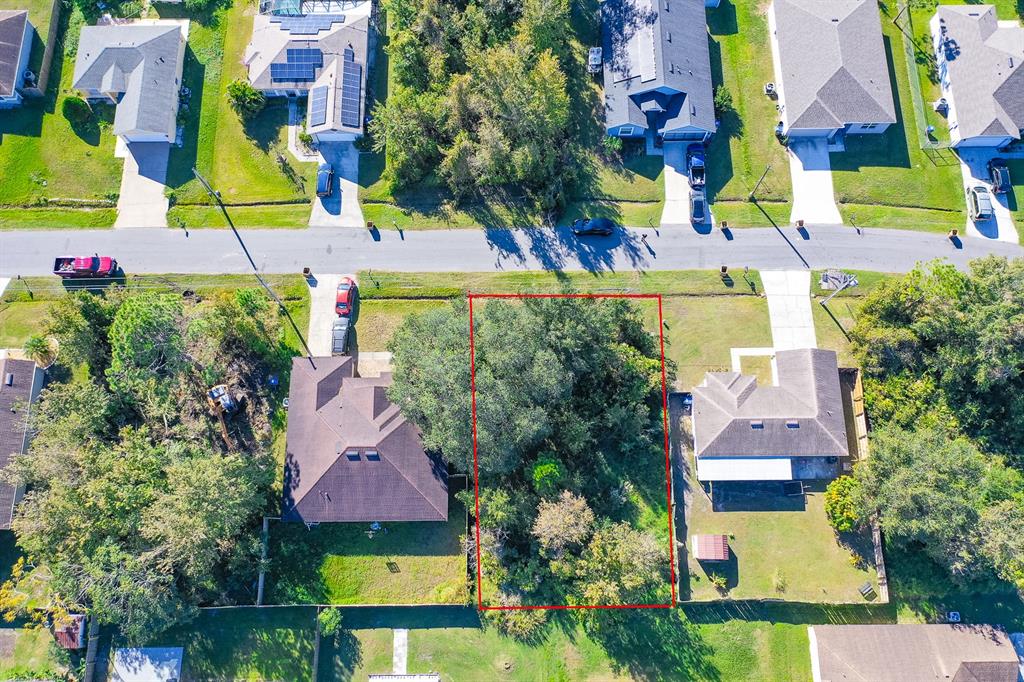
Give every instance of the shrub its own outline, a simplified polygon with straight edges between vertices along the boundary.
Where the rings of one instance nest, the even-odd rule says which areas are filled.
[[[313,136],[305,130],[301,130],[297,135],[297,139],[301,146],[307,149],[312,149],[314,142]]]
[[[227,86],[227,94],[232,106],[242,118],[250,118],[260,112],[266,106],[266,99],[263,93],[251,86],[246,79],[236,79]]]
[[[709,579],[711,583],[720,593],[725,594],[728,590],[727,579],[724,574],[716,573],[709,574]]]
[[[495,626],[503,635],[522,641],[536,641],[542,633],[542,629],[547,619],[547,609],[515,609],[513,610],[484,610],[485,622]],[[522,602],[518,595],[502,594],[499,599],[502,606],[519,606]]]
[[[336,608],[326,608],[319,612],[317,617],[320,626],[321,632],[324,637],[330,637],[336,634],[340,628],[342,623],[342,615],[340,609]]]
[[[74,125],[86,123],[92,116],[92,110],[88,103],[80,97],[72,96],[64,99],[62,106],[62,112],[65,118]]]
[[[858,481],[851,476],[844,475],[837,478],[830,483],[826,489],[824,501],[826,515],[831,526],[838,532],[849,532],[860,526],[860,520],[856,505],[855,498],[859,485]]]
[[[617,157],[621,155],[623,150],[624,144],[622,138],[610,136],[605,136],[602,140],[602,150],[605,156],[610,157]]]
[[[780,570],[776,569],[773,574],[772,579],[773,588],[778,593],[784,593],[788,584],[784,574]]]
[[[714,95],[714,108],[717,115],[721,116],[733,109],[733,100],[730,91],[723,85],[719,85],[715,88]]]
[[[564,473],[558,460],[551,457],[542,457],[534,464],[532,472],[533,484],[536,492],[542,496],[548,496],[558,491],[562,484]]]

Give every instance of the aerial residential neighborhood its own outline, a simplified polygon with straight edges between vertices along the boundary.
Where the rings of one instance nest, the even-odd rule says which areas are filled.
[[[372,0],[0,0],[0,679],[80,682],[586,680],[1024,682],[1024,246],[1024,6],[1017,0],[770,0],[524,0],[520,3]]]

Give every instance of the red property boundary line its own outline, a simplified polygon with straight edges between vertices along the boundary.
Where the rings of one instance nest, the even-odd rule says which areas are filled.
[[[674,547],[675,539],[673,528],[673,507],[671,489],[670,443],[669,438],[667,384],[662,298],[661,294],[550,294],[504,293],[474,294],[468,293],[471,385],[471,400],[475,507],[477,594],[478,610],[595,609],[674,608],[677,603]],[[660,604],[582,605],[530,605],[500,606],[484,605],[482,599],[482,577],[480,539],[480,515],[478,461],[476,392],[475,381],[475,349],[473,315],[473,299],[524,299],[528,298],[644,299],[655,299],[658,304],[659,337],[661,361],[664,443],[669,542],[671,603]]]

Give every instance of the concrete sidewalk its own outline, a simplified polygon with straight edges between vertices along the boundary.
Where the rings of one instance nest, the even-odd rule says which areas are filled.
[[[402,628],[397,628],[393,630],[394,639],[393,642],[393,664],[392,675],[407,675],[408,645],[408,629]]]
[[[827,141],[823,138],[794,139],[790,138],[787,155],[789,159],[793,193],[793,201],[790,219],[792,225],[802,219],[808,225],[826,225],[841,224],[842,220],[834,198],[834,192]]]
[[[811,271],[768,271],[762,270],[760,275],[768,303],[774,350],[785,350],[817,347],[816,336],[811,308],[810,287]]]

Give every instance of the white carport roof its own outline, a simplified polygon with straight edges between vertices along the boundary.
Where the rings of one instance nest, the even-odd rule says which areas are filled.
[[[703,481],[766,481],[770,480],[787,481],[793,479],[791,458],[762,457],[742,458],[713,458],[697,457],[697,479]]]

